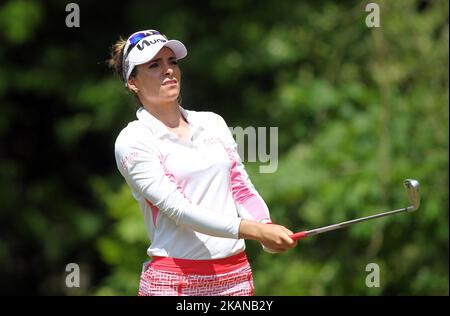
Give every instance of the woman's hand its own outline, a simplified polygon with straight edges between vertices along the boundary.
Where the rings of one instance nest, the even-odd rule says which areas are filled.
[[[263,246],[273,252],[283,252],[289,250],[297,245],[297,241],[294,241],[288,236],[294,233],[284,226],[273,224],[264,224],[252,221],[246,220],[242,220],[240,225],[239,232],[239,238],[258,240]]]

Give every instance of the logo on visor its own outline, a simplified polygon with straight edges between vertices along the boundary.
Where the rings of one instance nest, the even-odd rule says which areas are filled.
[[[141,51],[146,47],[144,46],[149,46],[158,42],[164,43],[168,41],[164,39],[157,39],[152,41],[143,40],[141,44],[136,45],[137,48]]]

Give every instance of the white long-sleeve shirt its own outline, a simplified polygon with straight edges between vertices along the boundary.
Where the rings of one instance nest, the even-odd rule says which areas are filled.
[[[181,113],[188,123],[190,131],[190,140],[184,140],[176,136],[160,121],[141,106],[136,113],[138,119],[129,123],[118,135],[115,145],[115,155],[118,168],[128,184],[143,213],[147,230],[151,243],[147,251],[149,256],[158,256],[191,259],[214,259],[228,257],[245,249],[244,240],[238,238],[239,225],[243,218],[262,222],[271,221],[267,205],[255,189],[246,172],[237,151],[237,145],[227,125],[221,116],[212,112],[202,112],[180,109]]]

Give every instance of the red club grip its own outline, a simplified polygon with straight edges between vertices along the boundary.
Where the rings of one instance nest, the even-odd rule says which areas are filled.
[[[300,232],[290,235],[291,239],[293,239],[295,241],[300,239],[305,238],[307,237],[307,233],[305,231],[301,231],[303,232]]]
[[[301,231],[303,232],[298,232],[291,235],[290,234],[291,240],[292,238],[295,242],[296,241],[300,239],[308,237],[307,236],[307,232],[305,231]],[[266,224],[272,224],[272,222],[268,221],[270,222],[266,222]]]

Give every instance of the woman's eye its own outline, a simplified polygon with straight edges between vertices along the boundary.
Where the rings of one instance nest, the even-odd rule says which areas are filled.
[[[157,63],[153,63],[149,65],[149,68],[154,68],[158,66],[158,64]]]
[[[174,60],[170,63],[173,65],[177,65],[178,63],[178,61]]]

